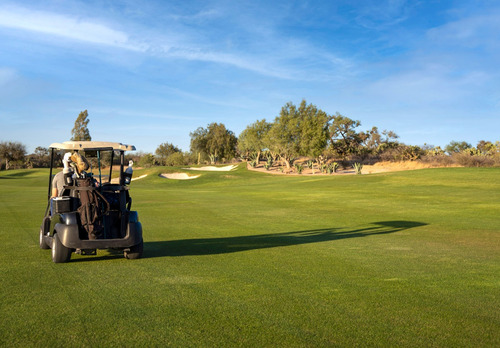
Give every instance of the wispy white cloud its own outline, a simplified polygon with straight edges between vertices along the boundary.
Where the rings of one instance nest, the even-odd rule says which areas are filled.
[[[365,90],[368,93],[374,98],[381,100],[385,100],[388,104],[412,107],[413,108],[425,105],[429,106],[434,105],[450,106],[454,104],[457,106],[463,102],[467,102],[474,95],[475,91],[488,82],[489,78],[485,73],[478,71],[473,71],[465,73],[460,76],[454,76],[453,71],[448,71],[444,68],[434,67],[429,69],[419,70],[409,70],[402,73],[389,76],[376,81],[367,86]]]
[[[195,61],[201,61],[227,65],[246,70],[255,72],[263,75],[285,79],[291,79],[293,78],[290,72],[272,65],[268,62],[264,62],[258,57],[253,57],[253,59],[247,55],[222,52],[214,50],[206,50],[194,47],[181,47],[177,48],[171,47],[163,52],[163,55],[167,57],[177,58]]]
[[[492,9],[487,13],[473,14],[450,22],[438,27],[430,29],[428,32],[429,39],[447,46],[452,45],[459,45],[465,47],[470,47],[487,46],[499,50],[498,41],[498,36],[500,32],[500,11],[496,9]]]
[[[410,6],[407,0],[379,0],[373,1],[372,5],[360,6],[357,11],[357,15],[356,20],[359,25],[371,29],[387,28],[405,21],[408,17],[408,9]]]
[[[311,66],[327,66],[327,70],[337,73],[345,68],[346,61],[330,53],[316,48],[309,43],[296,38],[284,38],[274,32],[268,27],[264,34],[252,30],[248,31],[246,26],[232,29],[240,33],[237,40],[245,42],[242,46],[226,45],[232,38],[232,32],[222,37],[217,36],[204,26],[197,28],[190,27],[189,23],[200,20],[216,21],[221,13],[216,9],[203,10],[191,15],[169,15],[176,20],[178,25],[165,25],[162,30],[140,28],[132,33],[122,29],[111,19],[80,17],[74,15],[42,11],[10,5],[11,6],[0,6],[0,27],[26,31],[42,35],[52,35],[65,39],[142,53],[155,57],[214,63],[237,68],[270,77],[292,80],[312,80],[331,75],[323,70],[321,74],[315,74]]]
[[[23,30],[43,34],[53,35],[68,39],[123,48],[130,50],[143,50],[146,48],[136,44],[131,44],[128,34],[122,31],[114,29],[95,20],[87,19],[83,19],[72,16],[55,13],[34,10],[18,7],[6,6],[0,8],[0,27]]]
[[[188,21],[196,21],[203,20],[212,19],[220,16],[220,12],[214,9],[206,9],[208,10],[203,10],[190,15],[185,15],[171,14],[169,17],[176,20]]]

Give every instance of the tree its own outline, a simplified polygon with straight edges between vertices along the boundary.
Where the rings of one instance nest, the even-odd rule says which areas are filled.
[[[385,130],[380,134],[377,127],[372,127],[372,129],[363,133],[363,131],[359,134],[362,141],[366,147],[364,150],[365,153],[373,153],[378,155],[388,150],[396,148],[398,145],[396,139],[400,137],[394,132]]]
[[[190,133],[191,140],[190,145],[190,149],[192,153],[196,153],[198,157],[198,164],[200,164],[200,160],[202,155],[208,155],[207,152],[206,146],[207,142],[207,136],[208,130],[202,127],[198,127],[195,131]]]
[[[233,132],[229,130],[227,130],[224,124],[212,123],[205,129],[200,127],[192,133],[190,133],[191,139],[191,151],[205,154],[209,156],[212,164],[215,164],[218,160],[223,158],[227,160],[234,157],[236,153],[236,149],[237,139]]]
[[[316,158],[323,153],[328,141],[328,115],[323,111],[317,108],[315,105],[311,104],[308,105],[304,99],[299,107],[300,127],[300,134],[299,155],[312,157]]]
[[[363,133],[359,133],[362,138],[363,142],[370,150],[375,151],[383,144],[394,143],[399,136],[395,133],[393,131],[389,131],[385,130],[380,134],[377,127],[372,127],[372,129]]]
[[[348,155],[354,154],[358,151],[363,140],[363,137],[354,130],[361,125],[360,121],[351,119],[340,114],[336,113],[337,114],[329,117],[329,129],[330,145],[333,152],[345,159]]]
[[[288,170],[291,168],[291,162],[294,157],[298,156],[299,150],[299,138],[300,134],[299,121],[299,115],[296,106],[289,102],[283,106],[280,112],[280,116],[277,116],[268,133],[266,139],[267,146],[271,152],[273,152],[278,155],[285,164]]]
[[[495,145],[491,142],[490,141],[480,140],[477,145],[477,149],[480,153],[485,154],[493,154],[495,153],[497,149]]]
[[[451,141],[447,146],[446,144],[445,150],[448,154],[459,153],[467,149],[472,148],[472,145],[464,141],[460,142],[456,141]]]
[[[267,122],[264,118],[248,126],[243,131],[238,138],[238,142],[237,147],[240,153],[248,156],[251,154],[256,154],[256,158],[257,164],[260,159],[260,154],[266,148],[265,142],[265,138],[270,129],[272,124]]]
[[[31,163],[32,163],[34,167],[49,167],[50,165],[50,153],[48,149],[40,146],[38,146],[35,150],[33,154],[29,155]]]
[[[159,145],[155,152],[156,156],[159,157],[159,160],[162,165],[167,165],[166,162],[167,158],[171,155],[175,153],[181,152],[181,150],[177,147],[170,143],[166,142]]]
[[[280,112],[280,116],[277,116],[268,133],[266,140],[267,147],[273,152],[279,156],[289,170],[294,158],[301,155],[315,157],[319,156],[324,149],[327,143],[327,132],[328,118],[327,114],[312,104],[309,104],[303,99],[298,109],[293,103],[289,102],[283,106]]]
[[[24,145],[18,142],[0,142],[0,156],[5,162],[5,169],[8,170],[10,169],[11,162],[22,162],[26,154],[26,149]]]
[[[81,111],[75,122],[74,128],[72,129],[71,133],[72,135],[71,140],[74,141],[90,141],[91,137],[88,128],[89,119],[88,118],[88,114],[87,110]]]

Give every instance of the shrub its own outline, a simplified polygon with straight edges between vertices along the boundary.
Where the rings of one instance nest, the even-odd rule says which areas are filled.
[[[492,157],[481,155],[472,155],[466,151],[453,155],[453,157],[456,161],[459,164],[466,167],[475,167],[492,166],[496,163]]]
[[[444,154],[443,152],[442,154],[436,155],[427,155],[421,158],[422,163],[428,163],[432,165],[439,166],[450,166],[454,164],[454,161],[452,157]]]
[[[184,159],[187,165],[188,164],[196,164],[197,162],[198,157],[197,154],[190,152],[184,152]]]
[[[139,161],[139,166],[145,168],[149,168],[157,164],[155,157],[152,154],[148,153],[142,156]]]
[[[187,164],[183,154],[182,152],[177,152],[170,154],[165,160],[165,165],[168,166],[181,166]]]

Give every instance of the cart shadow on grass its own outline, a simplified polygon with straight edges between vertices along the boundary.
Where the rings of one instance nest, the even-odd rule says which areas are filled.
[[[394,233],[409,229],[427,225],[426,223],[411,221],[383,221],[371,223],[368,227],[356,229],[327,228],[280,233],[230,237],[189,239],[166,241],[159,241],[145,242],[143,258],[208,255],[232,253],[257,249],[262,249],[297,245],[371,236]]]

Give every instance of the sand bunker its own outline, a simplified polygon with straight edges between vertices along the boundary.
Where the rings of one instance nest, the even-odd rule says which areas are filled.
[[[185,168],[186,169],[190,170],[203,171],[230,171],[238,167],[236,166],[238,165],[230,165],[222,167],[208,166],[196,168],[197,167]]]
[[[160,177],[167,178],[167,179],[186,180],[195,179],[199,177],[201,175],[189,176],[188,174],[184,173],[163,173],[165,174],[160,174]]]

